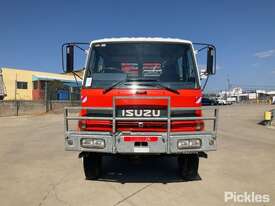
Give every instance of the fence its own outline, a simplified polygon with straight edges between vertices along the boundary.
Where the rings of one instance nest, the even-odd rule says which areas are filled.
[[[56,100],[40,101],[36,101],[16,100],[3,100],[5,101],[0,101],[0,117],[7,116],[15,116],[26,115],[41,114],[46,112],[63,113],[64,109],[64,107],[69,106],[78,106],[80,105],[80,101],[76,100],[77,101],[60,101]]]
[[[239,104],[275,104],[271,101],[273,100],[267,99],[269,100],[244,100],[237,103]]]
[[[67,100],[56,100],[38,101],[16,100],[0,100],[0,117],[7,116],[12,116],[29,115],[47,113],[45,112],[63,113],[64,109],[64,107],[71,106],[80,106],[80,100]],[[272,102],[263,100],[262,101],[258,101],[254,100],[256,101],[242,101],[237,104],[269,104]]]

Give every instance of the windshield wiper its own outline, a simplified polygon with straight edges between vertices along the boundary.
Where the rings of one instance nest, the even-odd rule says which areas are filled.
[[[151,86],[155,86],[155,85],[160,87],[166,90],[179,95],[181,93],[176,90],[171,88],[159,83],[155,83],[157,84],[145,84],[143,85]]]
[[[128,80],[122,80],[120,81],[119,81],[115,83],[109,87],[103,90],[103,94],[106,94],[107,93],[116,87],[126,82]]]
[[[107,93],[116,87],[127,82],[141,81],[145,81],[141,79],[125,79],[127,80],[122,80],[115,83],[103,90],[103,94],[106,94]],[[150,81],[155,81],[151,79]]]
[[[157,79],[135,79],[135,81],[140,82],[149,81],[156,82],[156,84],[148,84],[146,83],[141,85],[149,86],[153,86],[151,87],[158,86],[168,91],[175,93],[179,95],[181,93],[176,90],[166,86],[160,83],[159,82]]]
[[[144,82],[151,81],[156,82],[155,84],[151,84],[147,83],[141,85],[147,86],[151,86],[152,87],[157,86],[162,88],[166,90],[179,95],[181,93],[176,90],[166,86],[158,82],[158,80],[154,79],[128,79],[126,80],[122,80],[115,83],[109,87],[103,90],[103,94],[105,94],[112,90],[113,89],[118,86],[125,83],[126,82],[130,81],[130,82],[134,81],[139,82]]]

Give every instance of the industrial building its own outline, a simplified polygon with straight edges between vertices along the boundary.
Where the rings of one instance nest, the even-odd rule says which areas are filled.
[[[223,91],[219,92],[218,96],[223,99],[233,102],[256,102],[254,103],[264,102],[272,104],[275,104],[275,91],[270,91],[255,89],[247,90],[243,90],[243,89],[239,87],[235,87],[228,91]]]
[[[61,74],[20,69],[8,68],[1,68],[1,76],[2,82],[0,82],[2,90],[4,100],[44,100],[46,96],[52,99],[61,100],[68,100],[72,98],[71,94],[80,90],[77,85],[82,83],[79,78],[77,79],[78,83],[75,81],[75,77],[71,74]],[[78,95],[73,97],[75,99],[79,99],[79,93],[78,91]]]

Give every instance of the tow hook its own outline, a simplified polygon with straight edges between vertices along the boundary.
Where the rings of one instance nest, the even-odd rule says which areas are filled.
[[[78,158],[80,158],[88,156],[87,152],[81,152],[80,154],[79,152]]]
[[[204,152],[200,152],[198,153],[199,157],[206,158],[208,158],[208,154]]]

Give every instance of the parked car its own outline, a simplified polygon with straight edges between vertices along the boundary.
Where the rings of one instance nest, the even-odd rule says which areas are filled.
[[[202,98],[202,105],[205,106],[211,106],[218,105],[218,102],[216,100],[208,98]]]
[[[228,102],[224,99],[217,99],[218,105],[226,105],[227,103]]]
[[[230,104],[236,103],[236,98],[234,97],[227,97],[226,102],[228,103],[226,104],[232,105]]]

